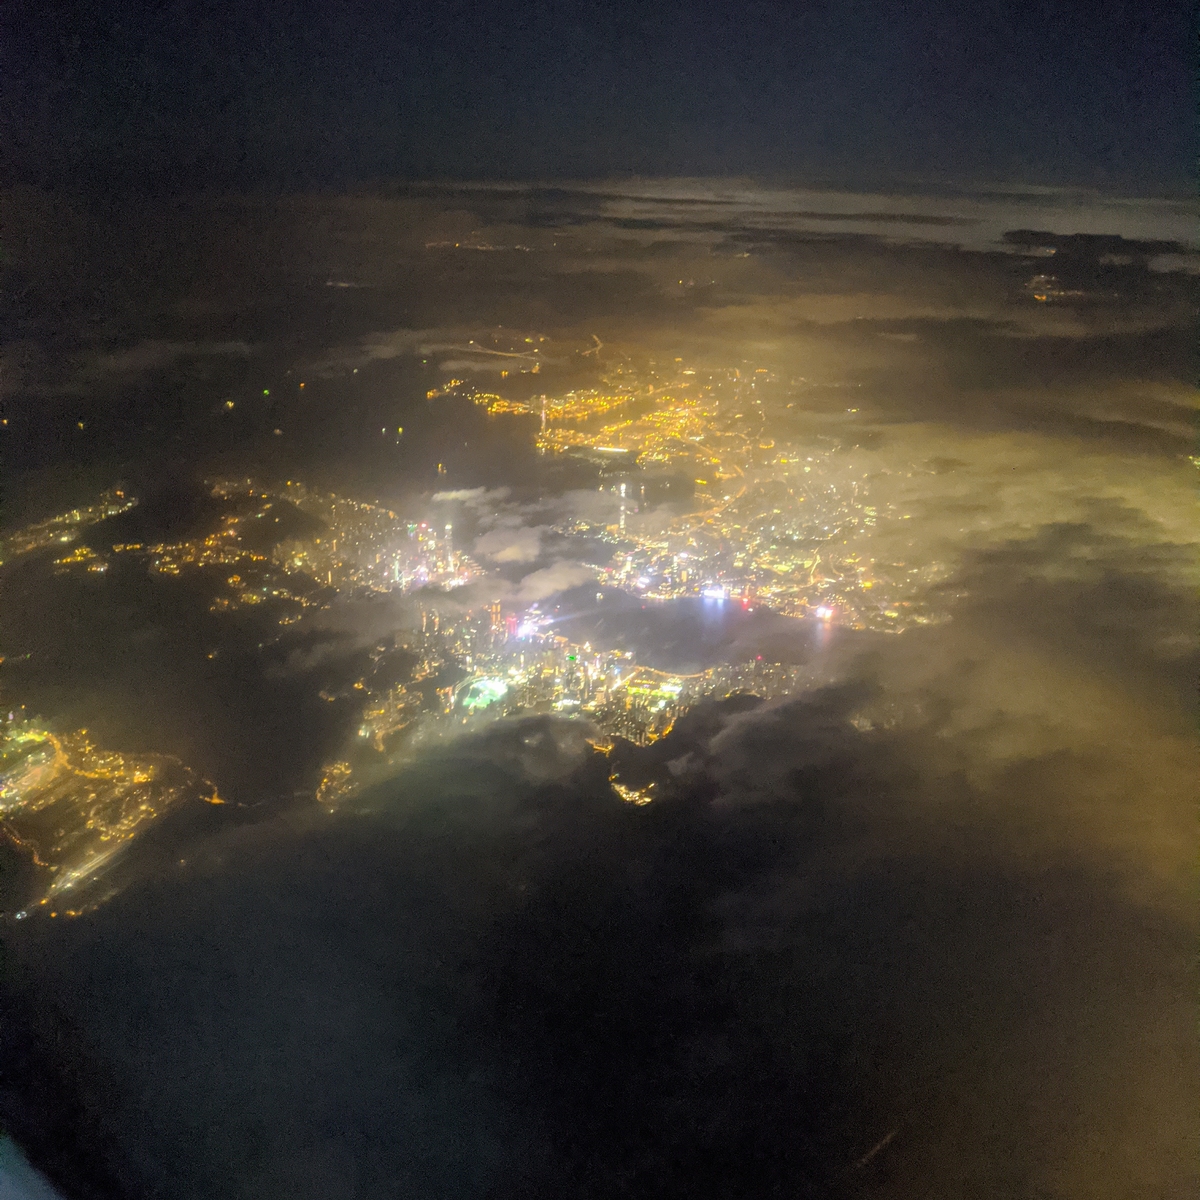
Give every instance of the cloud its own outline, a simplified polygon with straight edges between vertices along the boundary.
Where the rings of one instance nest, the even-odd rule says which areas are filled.
[[[517,369],[510,361],[499,359],[449,359],[442,361],[439,365],[440,370],[447,373],[477,373],[498,375],[503,372],[513,371]]]
[[[464,764],[500,770],[525,784],[567,781],[593,753],[588,739],[591,730],[586,722],[548,717],[528,717],[520,720],[498,721],[478,734],[446,747],[440,753],[448,761],[451,772],[461,770]]]
[[[535,561],[541,554],[543,529],[539,527],[519,527],[513,528],[501,526],[484,534],[475,542],[475,553],[496,563],[526,563]]]
[[[415,328],[400,328],[391,330],[375,330],[361,335],[347,342],[326,347],[312,358],[310,369],[313,374],[333,374],[347,369],[358,368],[374,363],[386,363],[398,359],[424,355],[431,330]],[[358,285],[363,288],[375,288],[376,284]],[[353,294],[359,294],[357,289],[346,289]]]
[[[609,488],[590,489],[574,489],[563,493],[557,500],[558,511],[557,519],[574,518],[601,525],[613,523],[619,514],[620,501]]]
[[[506,487],[491,489],[477,487],[472,488],[435,492],[430,499],[434,503],[462,503],[474,508],[487,511],[501,503],[510,493],[510,489]]]
[[[1004,247],[1011,232],[1024,230],[1026,246],[1052,245],[1064,236],[1195,243],[1194,210],[1188,201],[1108,197],[1087,189],[1026,186],[996,187],[985,193],[946,196],[852,192],[798,188],[765,189],[734,182],[719,186],[708,180],[652,181],[629,188],[607,184],[580,187],[570,195],[558,197],[561,215],[610,225],[629,237],[634,234],[707,246],[729,236],[760,248],[773,242],[796,245],[821,239],[875,239],[893,245],[926,245],[988,251]]]
[[[581,563],[563,559],[524,576],[517,585],[516,596],[520,601],[528,603],[544,599],[552,595],[590,581],[595,581],[597,577],[596,570]]]
[[[400,329],[395,331],[371,333],[361,340],[361,352],[358,357],[370,360],[387,360],[416,352],[424,335],[422,331],[410,329]]]
[[[130,374],[166,368],[185,358],[213,356],[222,357],[248,357],[253,349],[242,341],[215,342],[175,342],[149,339],[141,341],[128,349],[97,355],[90,368],[97,373]]]
[[[1147,264],[1150,270],[1157,273],[1166,273],[1177,272],[1190,275],[1200,274],[1200,254],[1163,254],[1152,257]]]

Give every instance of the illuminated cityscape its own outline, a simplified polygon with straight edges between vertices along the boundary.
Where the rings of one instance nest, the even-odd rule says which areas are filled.
[[[76,915],[79,909],[65,905],[116,860],[140,832],[170,809],[190,798],[222,804],[215,788],[171,756],[155,754],[129,755],[96,747],[83,729],[59,735],[19,711],[0,716],[0,816],[4,835],[37,869],[46,891],[41,905],[61,904],[65,915]]]
[[[874,549],[882,529],[907,519],[894,480],[869,469],[849,447],[826,436],[793,441],[765,434],[764,390],[779,382],[767,369],[700,372],[677,361],[673,371],[648,370],[651,382],[638,385],[632,371],[623,403],[638,399],[640,414],[596,427],[591,420],[617,406],[607,393],[572,393],[563,402],[540,403],[547,415],[536,434],[538,448],[548,454],[581,453],[599,464],[607,488],[621,501],[618,522],[594,533],[612,540],[617,550],[604,572],[606,583],[656,601],[698,595],[763,604],[789,616],[814,616],[854,627],[892,632],[945,619],[926,594],[948,574],[944,563],[879,561]],[[677,509],[649,532],[636,532],[628,516],[665,501]],[[518,405],[479,395],[491,413],[537,415],[539,400]]]
[[[87,527],[128,510],[137,504],[136,498],[127,496],[123,490],[115,488],[103,493],[94,504],[79,508],[27,526],[0,539],[0,565],[19,557],[44,549],[74,542]]]
[[[717,666],[691,674],[676,674],[638,664],[632,652],[574,643],[554,631],[555,619],[536,608],[498,620],[499,605],[457,616],[423,608],[419,629],[398,632],[392,644],[380,643],[371,656],[377,660],[397,649],[411,654],[415,663],[408,681],[376,693],[361,679],[352,686],[365,697],[360,725],[347,757],[327,765],[317,794],[320,803],[333,808],[366,784],[387,775],[416,748],[438,739],[457,735],[499,718],[547,714],[586,720],[594,733],[592,744],[601,754],[611,752],[617,738],[644,747],[667,735],[679,717],[699,701],[744,693],[770,700],[800,691],[806,678],[801,667],[757,660]],[[653,792],[632,790],[614,782],[614,792],[629,802],[648,804]]]
[[[471,389],[457,378],[430,392],[429,399],[468,399],[497,418],[526,418],[539,453],[589,457],[618,517],[605,525],[574,517],[555,526],[559,535],[588,537],[612,553],[595,571],[596,582],[655,604],[689,598],[890,633],[946,619],[929,594],[947,573],[938,563],[878,562],[872,552],[881,529],[908,518],[852,448],[824,437],[793,441],[764,435],[764,404],[793,393],[765,369],[702,371],[677,360],[667,368],[618,365],[596,387],[518,401]],[[430,737],[443,738],[500,718],[543,712],[588,721],[603,748],[617,738],[644,746],[666,735],[682,713],[700,700],[742,692],[773,699],[798,689],[799,669],[759,660],[675,676],[638,663],[629,649],[572,644],[539,607],[499,599],[475,608],[421,606],[419,630],[401,630],[375,654],[402,648],[416,658],[410,677],[381,691],[360,679],[347,693],[363,706],[353,744],[323,769],[315,797],[333,809]],[[102,574],[116,556],[142,559],[151,574],[220,573],[209,609],[219,614],[255,607],[286,628],[344,596],[486,587],[489,571],[456,544],[451,523],[309,488],[294,479],[274,487],[249,479],[219,479],[209,486],[223,508],[215,528],[183,541],[80,544],[54,560],[54,570]],[[185,767],[168,757],[134,758],[95,750],[82,734],[62,734],[15,718],[5,728],[4,827],[10,839],[53,873],[52,892],[97,875],[131,837],[184,796],[204,793]],[[114,489],[89,505],[14,532],[3,545],[9,559],[78,540],[82,530],[134,507],[138,500]],[[614,792],[631,803],[648,804],[653,794],[613,781]]]

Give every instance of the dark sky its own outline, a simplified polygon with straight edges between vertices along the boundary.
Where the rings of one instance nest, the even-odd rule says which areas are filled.
[[[7,7],[0,126],[7,177],[52,184],[119,184],[165,188],[326,186],[380,178],[551,178],[623,174],[768,174],[864,185],[923,179],[1082,183],[1142,192],[1186,187],[1192,168],[1192,6],[1132,0],[1071,4],[1032,0],[711,4],[598,0],[539,3],[420,0],[412,4],[325,3],[251,4],[194,0],[96,5],[69,1]]]

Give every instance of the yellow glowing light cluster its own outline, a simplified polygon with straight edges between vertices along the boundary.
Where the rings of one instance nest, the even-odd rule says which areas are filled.
[[[619,782],[616,776],[610,776],[609,782],[615,792],[624,802],[639,806],[647,805],[653,800],[656,785],[652,782],[646,786],[639,789],[630,787]]]
[[[449,393],[465,384],[464,380],[454,378],[447,381],[439,388],[430,389],[426,394],[427,400],[432,400]]]
[[[223,803],[215,788],[172,756],[155,754],[129,755],[96,747],[83,729],[61,736],[31,721],[13,720],[0,725],[0,828],[12,844],[25,852],[33,863],[50,871],[49,893],[55,894],[96,876],[135,836],[169,809],[188,798]]]
[[[322,805],[328,808],[335,807],[356,789],[356,785],[352,780],[352,769],[349,763],[344,761],[337,761],[326,766],[316,792],[316,800]]]
[[[641,417],[608,424],[596,430],[558,429],[542,431],[537,440],[538,448],[545,452],[558,453],[575,448],[627,453],[639,463],[663,464],[681,458],[700,464],[718,464],[713,451],[722,435],[713,427],[713,412],[699,404],[663,396],[659,407]]]
[[[560,423],[582,421],[620,408],[635,398],[632,392],[606,393],[594,390],[568,392],[562,397],[537,396],[527,401],[510,400],[491,393],[476,393],[475,403],[486,408],[489,415],[532,416],[542,418],[548,423]]]
[[[82,545],[77,547],[70,553],[55,560],[55,567],[59,572],[78,567],[94,573],[102,573],[107,570],[108,564],[107,558],[97,553],[88,546]]]
[[[0,540],[0,563],[36,550],[69,543],[77,539],[81,529],[128,510],[137,504],[137,498],[127,496],[121,489],[112,489],[103,493],[95,504],[76,509],[30,525],[16,531]]]

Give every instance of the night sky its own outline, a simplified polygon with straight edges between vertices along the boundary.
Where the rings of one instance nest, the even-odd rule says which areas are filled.
[[[920,180],[1095,184],[1140,193],[1186,188],[1192,164],[1192,6],[1139,0],[887,3],[592,3],[442,2],[243,5],[186,0],[143,5],[123,0],[113,4],[55,3],[6,5],[2,116],[7,176],[31,182],[168,189],[323,186],[383,178],[570,178],[636,174],[757,174],[868,185]]]

